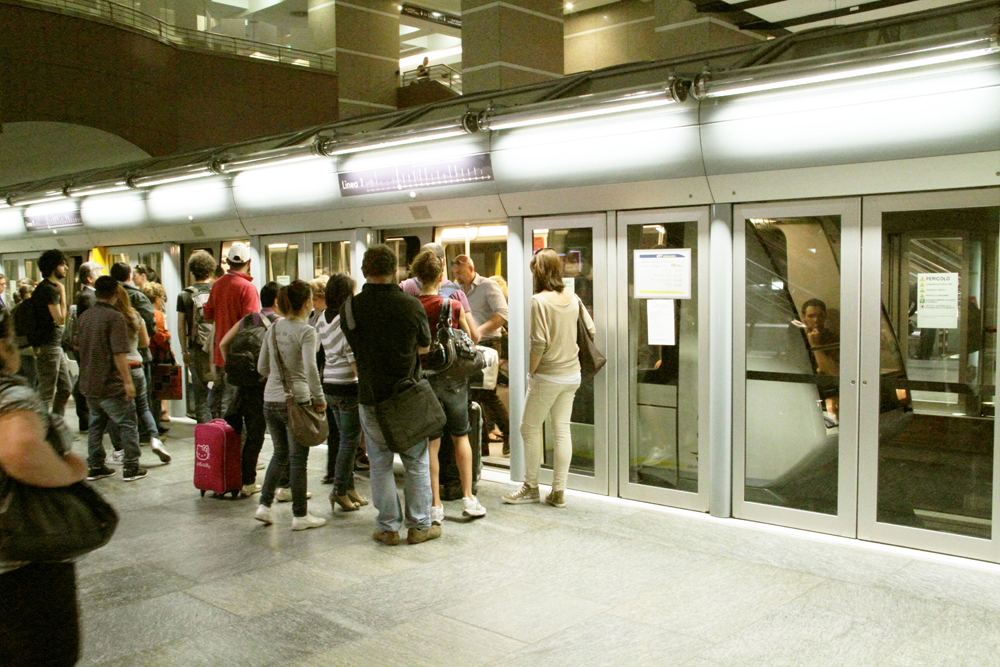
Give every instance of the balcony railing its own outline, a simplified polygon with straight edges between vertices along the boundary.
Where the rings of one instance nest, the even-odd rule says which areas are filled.
[[[269,61],[331,71],[337,70],[335,58],[278,45],[174,26],[128,6],[107,0],[0,0],[7,3],[43,9],[77,17],[111,23],[148,34],[168,43],[187,49],[262,59]]]
[[[419,81],[436,81],[452,90],[458,94],[462,94],[462,85],[461,72],[447,65],[440,64],[429,66],[424,73],[419,69],[410,70],[403,73],[400,79],[400,87],[412,84]]]

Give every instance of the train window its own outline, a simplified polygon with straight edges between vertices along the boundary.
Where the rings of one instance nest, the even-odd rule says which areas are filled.
[[[267,277],[269,281],[275,281],[282,285],[287,285],[299,278],[298,265],[298,245],[286,243],[268,243],[266,249]]]
[[[419,250],[421,242],[418,236],[395,236],[384,239],[383,243],[389,246],[395,254],[397,259],[397,270],[396,281],[401,282],[410,278],[409,267]]]
[[[435,240],[444,247],[449,268],[451,261],[460,255],[468,255],[472,260],[477,272],[485,277],[500,276],[507,280],[507,225],[484,225],[483,226],[453,227],[437,229]]]
[[[837,514],[838,484],[840,342],[840,216],[746,220],[746,445],[746,500],[828,514]]]

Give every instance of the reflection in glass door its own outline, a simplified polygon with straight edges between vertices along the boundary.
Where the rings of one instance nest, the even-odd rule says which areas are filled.
[[[619,381],[619,405],[627,404],[628,417],[618,428],[619,492],[623,497],[704,511],[708,509],[708,462],[707,429],[700,428],[699,415],[708,413],[707,357],[708,353],[708,310],[703,301],[708,279],[708,210],[701,208],[684,210],[628,212],[618,213],[618,267],[628,267],[617,278],[620,368],[627,368],[628,382]],[[671,300],[666,319],[656,317],[665,304],[663,300],[636,298],[636,251],[685,249],[690,251],[690,298]]]
[[[736,437],[734,476],[734,513],[741,517],[845,535],[855,533],[857,433],[857,332],[860,265],[859,201],[849,200],[806,204],[776,204],[737,208],[734,222],[736,235],[734,359],[744,372],[734,372],[734,430]]]
[[[996,560],[992,528],[996,509],[995,458],[996,445],[995,411],[998,250],[1000,199],[997,190],[968,194],[885,197],[866,202],[865,233],[865,291],[863,334],[866,344],[862,372],[863,417],[859,533],[864,538]]]
[[[265,262],[267,269],[267,280],[277,282],[282,285],[288,285],[293,281],[299,279],[299,244],[285,241],[265,242]]]
[[[600,349],[607,351],[607,291],[606,214],[561,218],[525,218],[525,253],[528,258],[540,248],[552,248],[564,259],[564,277],[566,289],[577,295],[593,317],[597,332],[596,343]],[[608,493],[607,426],[607,368],[595,378],[583,383],[576,393],[570,423],[573,449],[569,474],[569,488]],[[546,423],[543,433],[544,452],[542,482],[550,484],[553,459],[553,434],[550,423]],[[526,321],[530,321],[530,296],[532,281],[527,260],[525,266],[525,283],[529,292],[525,297]]]

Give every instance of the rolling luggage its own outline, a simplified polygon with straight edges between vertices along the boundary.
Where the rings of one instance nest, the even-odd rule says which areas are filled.
[[[241,436],[224,420],[218,419],[207,423],[199,424],[195,427],[195,445],[194,484],[201,492],[202,497],[208,491],[212,491],[221,496],[231,492],[233,499],[238,496],[242,486],[241,455]]]

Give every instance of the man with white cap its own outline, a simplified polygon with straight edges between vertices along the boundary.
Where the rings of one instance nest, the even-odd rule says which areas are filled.
[[[214,323],[214,340],[212,358],[216,378],[213,388],[212,409],[213,417],[219,418],[225,417],[227,408],[227,393],[225,379],[225,362],[219,347],[221,340],[234,324],[247,315],[260,310],[260,302],[250,274],[251,260],[249,249],[245,243],[236,242],[232,244],[226,255],[230,269],[212,285],[209,298],[203,308],[203,316],[206,322]]]

